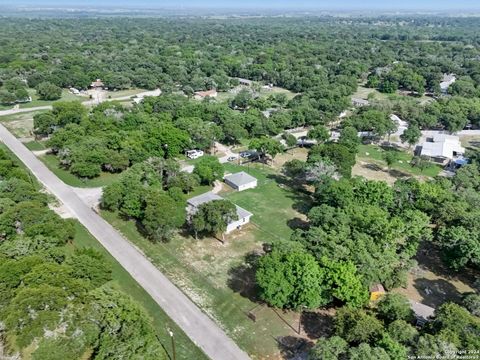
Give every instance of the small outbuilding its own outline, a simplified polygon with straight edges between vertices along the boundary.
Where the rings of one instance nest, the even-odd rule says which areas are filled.
[[[370,286],[369,290],[370,292],[370,300],[372,301],[376,301],[386,294],[385,290],[382,284],[378,283]]]
[[[416,322],[418,326],[422,326],[427,322],[431,320],[434,316],[435,310],[434,308],[421,303],[417,302],[413,300],[409,300],[410,306],[414,313],[416,320]]]
[[[90,86],[93,89],[97,89],[102,90],[105,86],[102,80],[100,79],[96,79],[96,81],[92,82]]]
[[[353,106],[357,107],[361,107],[368,106],[370,104],[368,100],[360,98],[352,98],[352,100],[351,101]]]
[[[253,82],[253,81],[246,79],[242,78],[238,78],[239,84],[243,86],[248,86],[248,87],[252,86]]]
[[[218,93],[216,89],[210,89],[212,90],[204,91],[198,91],[194,93],[196,99],[203,99],[208,97],[211,98],[216,98],[218,95]]]
[[[257,179],[243,171],[237,173],[225,176],[224,178],[224,182],[237,191],[241,191],[257,187]]]

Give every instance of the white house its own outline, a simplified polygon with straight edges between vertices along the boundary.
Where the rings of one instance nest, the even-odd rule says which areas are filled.
[[[234,189],[238,191],[241,191],[249,189],[254,188],[257,186],[257,179],[254,177],[242,171],[237,173],[225,176],[224,179],[225,183],[227,184]]]
[[[449,135],[445,134],[435,134],[433,138],[429,139],[421,145],[421,155],[436,159],[452,159],[465,153],[465,148],[462,147],[458,136]]]
[[[219,200],[223,200],[223,198],[218,195],[211,192],[206,193],[192,198],[187,201],[187,213],[191,216],[197,211],[199,206],[205,203],[212,201]],[[225,233],[228,234],[235,230],[239,229],[250,222],[250,218],[254,215],[253,214],[242,208],[236,205],[238,220],[232,221],[228,224]]]
[[[456,78],[454,74],[444,74],[441,82],[440,83],[440,88],[442,93],[445,94],[448,92],[448,88],[456,81]]]
[[[435,309],[431,307],[413,300],[409,300],[410,306],[414,313],[416,319],[417,325],[422,326],[433,318],[435,313]]]

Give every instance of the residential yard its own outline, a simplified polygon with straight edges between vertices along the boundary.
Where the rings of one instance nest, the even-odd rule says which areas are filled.
[[[0,121],[15,137],[20,138],[33,138],[33,115],[43,112],[41,111],[34,112],[19,113],[0,117]]]
[[[474,289],[476,280],[480,278],[480,274],[471,269],[464,269],[461,273],[457,273],[445,266],[442,261],[438,250],[430,243],[423,243],[416,257],[418,265],[411,270],[408,275],[407,286],[403,288],[396,289],[393,291],[405,294],[408,298],[435,308],[445,302],[452,301],[457,303],[461,301],[463,294],[478,291],[479,284],[477,284],[477,289]]]
[[[172,358],[172,349],[168,329],[171,329],[175,336],[176,354],[178,359],[208,359],[199,348],[194,345],[191,341],[175,323],[169,318],[152,298],[145,291],[102,246],[78,221],[76,224],[76,235],[73,244],[67,245],[67,249],[72,252],[75,247],[89,247],[94,248],[101,252],[112,265],[113,273],[112,275],[113,279],[110,283],[110,285],[123,291],[141,304],[151,317],[158,336],[162,343],[164,349],[170,358]]]
[[[115,181],[119,178],[120,174],[115,174],[103,172],[99,177],[90,179],[87,178],[83,179],[78,177],[67,170],[60,167],[58,159],[55,155],[51,154],[45,154],[38,157],[46,166],[64,182],[68,185],[76,187],[84,188],[95,187],[102,187],[110,184]]]
[[[442,170],[440,166],[433,164],[423,170],[411,166],[410,163],[413,155],[407,152],[399,150],[397,162],[392,165],[391,169],[388,169],[385,161],[383,157],[384,150],[380,147],[376,145],[360,145],[358,154],[357,155],[357,163],[353,171],[353,175],[360,175],[372,180],[384,180],[388,182],[393,182],[398,178],[414,176],[420,178],[436,177]]]
[[[290,345],[283,344],[286,339],[296,339],[293,346],[298,346],[297,341],[307,342],[299,337],[313,336],[306,328],[311,323],[302,322],[303,332],[301,336],[296,333],[301,314],[293,312],[275,313],[271,308],[260,304],[255,287],[254,277],[253,260],[262,253],[264,243],[289,239],[294,227],[301,226],[305,218],[304,212],[308,206],[308,198],[292,191],[276,171],[260,164],[252,164],[248,167],[231,164],[225,164],[227,172],[247,171],[258,179],[259,183],[257,188],[238,193],[233,191],[225,186],[222,195],[242,207],[254,213],[251,223],[242,229],[227,236],[225,245],[213,237],[196,240],[186,232],[180,234],[167,243],[152,243],[140,234],[134,222],[121,219],[118,214],[103,211],[101,215],[142,250],[151,260],[158,267],[198,305],[208,314],[245,350],[255,359],[282,359],[280,352]],[[203,187],[190,196],[197,195],[210,189]],[[256,318],[256,323],[248,317],[250,310]]]

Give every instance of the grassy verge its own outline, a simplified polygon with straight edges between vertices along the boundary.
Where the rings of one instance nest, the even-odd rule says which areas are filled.
[[[39,158],[55,175],[59,177],[62,181],[71,186],[83,188],[98,187],[102,187],[110,184],[118,179],[119,175],[120,174],[102,173],[99,177],[91,179],[83,179],[78,177],[66,170],[60,167],[58,159],[55,155],[50,154],[46,154],[39,157]]]
[[[168,354],[172,357],[172,352],[170,338],[167,329],[171,329],[174,334],[177,359],[208,359],[199,348],[194,345],[191,341],[175,323],[170,319],[150,296],[128,273],[78,221],[76,227],[76,234],[74,246],[81,247],[90,247],[101,251],[112,265],[113,275],[112,285],[117,287],[128,294],[143,306],[149,314],[153,321],[157,334]]]
[[[33,151],[39,151],[47,149],[44,143],[40,141],[31,141],[23,144],[30,150]]]
[[[412,159],[412,155],[410,153],[403,151],[398,151],[398,157],[396,162],[391,167],[391,169],[400,171],[409,175],[433,177],[437,176],[441,170],[440,166],[433,164],[423,170],[411,166],[410,163]],[[374,145],[360,145],[358,155],[357,153],[357,158],[363,161],[371,162],[382,167],[388,166],[383,158],[384,150],[378,146]]]

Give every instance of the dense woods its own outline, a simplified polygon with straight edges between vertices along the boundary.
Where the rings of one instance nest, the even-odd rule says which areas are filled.
[[[388,143],[381,156],[388,169],[399,161],[389,140],[399,127],[392,114],[405,120],[407,128],[397,141],[414,148],[422,136],[422,130],[442,130],[451,133],[480,126],[480,22],[479,18],[393,17],[338,18],[330,17],[226,19],[52,19],[48,20],[2,19],[0,26],[0,104],[7,106],[26,101],[32,89],[44,101],[58,100],[64,88],[88,89],[92,80],[101,78],[109,90],[161,88],[162,94],[131,105],[113,101],[90,107],[74,101],[54,101],[52,109],[34,115],[33,134],[50,148],[62,168],[81,178],[96,178],[106,172],[120,175],[103,189],[100,208],[133,222],[139,232],[160,247],[186,229],[196,238],[224,233],[228,222],[237,218],[234,203],[226,199],[203,204],[194,215],[186,213],[187,197],[201,186],[210,187],[224,176],[225,169],[216,156],[204,156],[193,163],[191,174],[181,170],[179,160],[189,148],[212,153],[216,142],[257,150],[264,167],[279,154],[299,144],[289,130],[300,127],[314,143],[303,158],[287,161],[275,176],[268,172],[268,181],[281,181],[281,185],[308,199],[302,222],[287,238],[272,242],[262,242],[263,250],[250,268],[258,302],[270,307],[301,312],[306,309],[334,308],[334,325],[331,337],[323,336],[309,350],[309,359],[405,359],[408,355],[439,356],[480,348],[479,293],[468,294],[456,303],[448,301],[437,307],[434,319],[422,328],[418,327],[408,299],[392,290],[405,286],[421,247],[438,250],[449,272],[480,270],[480,154],[477,148],[466,152],[470,162],[449,176],[401,178],[391,183],[352,176],[362,143]],[[33,347],[32,359],[52,359],[51,354],[62,354],[61,359],[89,358],[96,359],[158,359],[162,353],[151,324],[143,310],[127,296],[108,286],[112,271],[102,255],[91,249],[65,250],[75,237],[74,223],[61,219],[46,207],[49,199],[6,153],[0,151],[0,317],[12,351]],[[360,87],[377,90],[365,106],[352,106],[352,96]],[[369,288],[381,283],[389,293],[377,303],[369,303]],[[195,92],[214,89],[226,97],[199,99]],[[445,74],[455,74],[458,80],[446,90],[439,87]],[[420,169],[429,165],[426,159],[416,155],[409,164]],[[282,87],[285,93],[261,93],[264,88]],[[240,87],[239,78],[254,82]]]
[[[72,251],[75,235],[75,226],[71,220],[64,220],[47,207],[50,198],[40,191],[37,183],[2,149],[0,153],[0,201],[1,205],[0,224],[0,318],[2,323],[0,344],[4,351],[23,352],[27,349],[33,359],[39,360],[88,358],[95,359],[129,358],[160,359],[164,356],[150,319],[139,305],[127,295],[107,284],[111,279],[111,265],[102,254],[91,248],[76,248]]]

